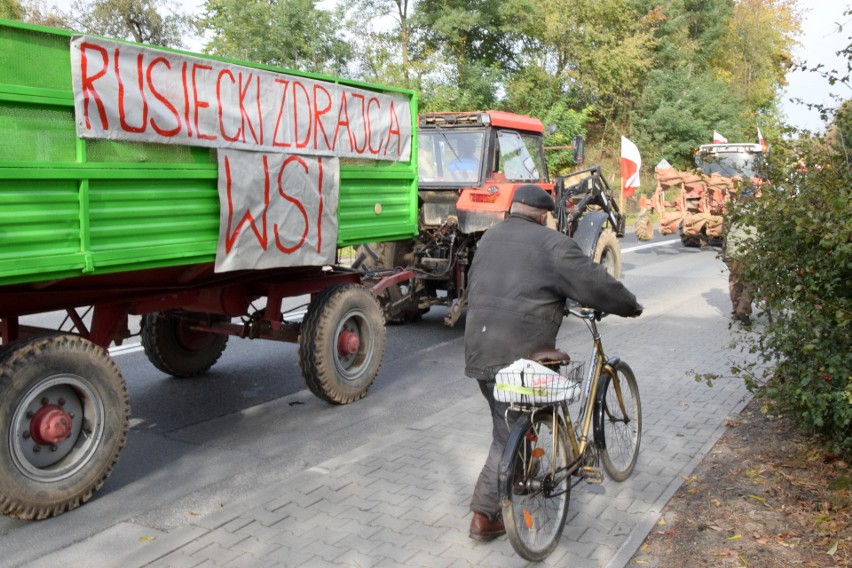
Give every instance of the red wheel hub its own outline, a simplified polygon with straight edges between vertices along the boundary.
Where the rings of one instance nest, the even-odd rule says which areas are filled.
[[[348,330],[343,330],[338,337],[337,345],[339,356],[345,356],[352,355],[358,352],[360,348],[360,338],[358,334]]]
[[[33,440],[40,445],[53,445],[61,443],[71,435],[73,419],[70,414],[57,405],[50,404],[42,407],[37,411],[31,420],[30,427],[30,433]]]

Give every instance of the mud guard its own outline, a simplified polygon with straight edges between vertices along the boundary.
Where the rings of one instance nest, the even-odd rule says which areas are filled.
[[[576,229],[573,235],[573,238],[587,256],[592,257],[594,252],[599,238],[609,218],[606,213],[598,211],[593,211],[584,215],[578,220]]]

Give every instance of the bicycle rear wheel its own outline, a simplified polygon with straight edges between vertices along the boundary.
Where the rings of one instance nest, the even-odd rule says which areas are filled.
[[[572,448],[567,442],[566,430],[562,418],[551,409],[544,409],[533,414],[524,414],[517,422],[511,433],[502,458],[499,471],[500,490],[503,519],[510,542],[519,555],[530,561],[544,560],[555,548],[561,536],[567,514],[570,495],[570,477],[567,473],[567,466],[572,460]]]
[[[607,474],[615,481],[624,481],[631,475],[637,461],[641,438],[641,406],[638,387],[634,374],[627,364],[620,361],[614,367],[614,372],[608,367],[602,371],[595,410],[595,441],[600,453],[602,463]]]

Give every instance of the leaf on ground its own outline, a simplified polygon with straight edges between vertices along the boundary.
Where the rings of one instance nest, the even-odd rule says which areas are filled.
[[[138,538],[139,542],[151,542],[157,539],[156,538],[156,537],[146,536],[145,536]]]
[[[737,540],[741,539],[743,535],[737,534],[726,538],[726,540],[731,540],[729,541]]]
[[[840,541],[835,541],[835,542],[831,548],[825,553],[833,557],[836,553],[838,548],[839,542]]]

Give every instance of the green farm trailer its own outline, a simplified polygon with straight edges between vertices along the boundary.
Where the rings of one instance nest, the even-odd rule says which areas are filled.
[[[155,367],[178,378],[202,374],[218,360],[230,336],[298,342],[300,369],[311,392],[330,403],[345,404],[362,398],[379,371],[385,344],[385,328],[380,306],[357,272],[340,265],[336,258],[288,265],[219,268],[217,257],[241,229],[223,234],[223,189],[230,197],[233,162],[220,157],[231,150],[194,143],[215,138],[199,126],[199,113],[206,113],[228,142],[265,137],[295,153],[280,168],[335,162],[330,193],[323,194],[319,211],[335,202],[336,248],[410,238],[417,233],[416,99],[413,92],[147,46],[76,36],[68,31],[0,20],[0,440],[0,513],[23,519],[44,519],[86,503],[109,475],[127,438],[130,410],[125,381],[106,348],[129,338],[129,316],[141,316],[141,343]],[[304,244],[310,213],[285,191],[280,178],[268,172],[249,188],[259,188],[273,218],[242,218],[242,233],[287,252]],[[174,142],[81,135],[81,128],[108,124],[107,75],[116,77],[118,109],[124,114],[134,89],[144,115],[119,117],[124,131],[152,130],[170,137],[185,127],[185,138]],[[380,140],[363,125],[367,138],[359,140],[351,110],[360,103],[365,116],[390,105],[403,120],[390,123],[388,137]],[[289,103],[298,97],[314,115],[288,143],[278,131]],[[264,134],[260,128],[261,80],[280,87],[280,111]],[[25,315],[63,311],[72,325],[70,331],[32,327]],[[312,299],[301,323],[289,323],[282,313],[282,299],[308,294]],[[230,86],[240,101],[235,121],[226,123],[218,96]],[[277,211],[303,240],[286,247],[274,217]],[[196,79],[218,69],[208,100],[199,95]],[[167,72],[183,80],[183,88],[166,95]],[[271,158],[248,149],[243,156],[265,166]],[[334,140],[348,141],[353,152],[337,154]],[[302,159],[299,154],[313,150],[321,156]],[[393,141],[397,159],[385,156]],[[118,54],[129,50],[120,70]]]

